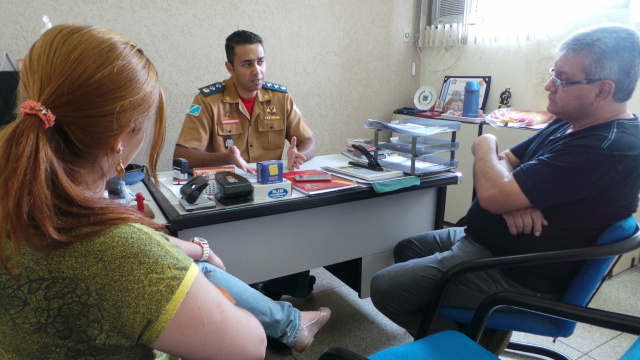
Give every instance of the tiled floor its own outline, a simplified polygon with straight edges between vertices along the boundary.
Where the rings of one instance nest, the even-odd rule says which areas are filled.
[[[302,354],[288,352],[280,353],[268,350],[266,360],[294,360],[317,359],[324,350],[332,346],[343,346],[362,354],[369,355],[388,347],[412,341],[412,339],[405,331],[394,324],[376,310],[369,299],[359,299],[356,293],[323,269],[314,269],[311,273],[317,277],[317,282],[312,295],[304,299],[286,298],[301,310],[313,310],[325,305],[332,309],[332,317],[316,337],[313,344]],[[635,340],[635,336],[580,324],[570,338],[561,338],[554,343],[548,338],[515,333],[513,339],[526,342],[544,345],[562,352],[573,359],[588,360],[607,360],[618,359]],[[592,302],[591,307],[640,316],[640,269],[635,267],[607,280]],[[506,351],[501,358],[506,359],[526,360],[538,358]]]

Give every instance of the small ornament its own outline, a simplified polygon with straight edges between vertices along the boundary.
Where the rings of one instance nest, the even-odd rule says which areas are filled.
[[[498,109],[502,108],[503,106],[509,108],[510,106],[510,99],[512,96],[509,85],[507,86],[505,90],[500,95],[500,97]]]
[[[229,149],[234,146],[234,141],[232,135],[227,135],[225,138],[225,148],[228,149]]]
[[[142,193],[141,192],[139,192],[135,194],[135,199],[137,203],[137,210],[144,213],[145,211],[145,206],[144,201],[145,199]]]

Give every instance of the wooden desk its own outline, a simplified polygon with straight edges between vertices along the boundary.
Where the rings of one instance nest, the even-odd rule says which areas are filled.
[[[162,214],[156,218],[161,222],[166,220],[170,230],[181,239],[189,239],[195,236],[206,238],[212,248],[223,260],[229,272],[248,283],[255,283],[324,266],[357,291],[362,298],[368,297],[370,280],[376,272],[392,264],[392,249],[397,242],[409,236],[443,227],[446,186],[459,183],[458,175],[448,172],[422,179],[420,185],[379,195],[369,186],[317,195],[308,197],[296,192],[294,198],[259,204],[252,204],[189,214],[176,208],[177,199],[171,200],[172,194],[163,186],[157,187],[148,179],[132,188],[134,192],[143,191],[148,202],[153,198]],[[324,165],[345,163],[349,160],[341,154],[317,157],[304,164],[303,169],[313,169]]]

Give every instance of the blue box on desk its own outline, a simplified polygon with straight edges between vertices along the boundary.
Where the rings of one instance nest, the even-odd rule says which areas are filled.
[[[257,181],[262,184],[266,184],[279,183],[283,181],[283,165],[281,161],[275,160],[270,161],[257,162]]]

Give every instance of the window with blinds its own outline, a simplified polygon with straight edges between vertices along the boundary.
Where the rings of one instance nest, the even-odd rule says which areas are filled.
[[[605,0],[595,1],[573,0],[521,0],[517,1],[509,0],[432,0],[430,23],[426,26],[422,43],[425,47],[436,46],[455,46],[470,43],[491,43],[529,41],[558,30],[582,18],[591,17],[610,11],[629,9],[631,0]]]

